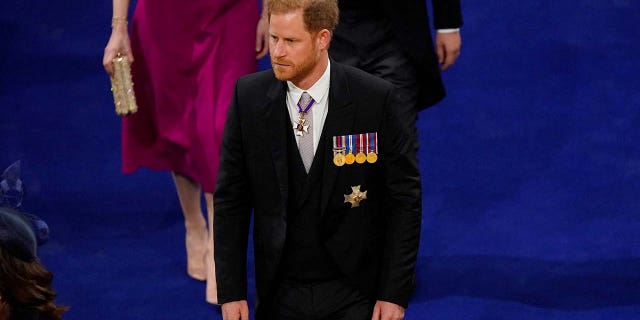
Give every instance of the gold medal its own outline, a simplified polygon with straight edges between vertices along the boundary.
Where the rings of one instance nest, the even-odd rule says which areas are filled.
[[[349,164],[353,164],[355,161],[355,157],[352,153],[348,153],[345,157],[345,163],[351,165]]]
[[[334,156],[333,161],[336,166],[343,166],[345,163],[345,156],[341,153],[336,153]]]
[[[365,163],[366,161],[366,155],[364,152],[365,149],[364,144],[365,137],[364,134],[359,134],[357,138],[358,153],[355,156],[355,161],[360,164]]]
[[[371,152],[367,155],[366,160],[369,163],[374,163],[376,162],[378,158],[376,153],[372,152]]]

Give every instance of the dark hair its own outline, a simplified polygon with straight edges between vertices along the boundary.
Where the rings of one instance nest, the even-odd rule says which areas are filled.
[[[339,12],[337,0],[268,0],[267,4],[267,11],[270,18],[272,13],[287,13],[299,9],[303,9],[303,20],[308,31],[315,32],[326,29],[332,32],[338,23],[339,17]]]
[[[32,310],[40,315],[40,319],[53,320],[58,320],[62,319],[62,314],[69,308],[55,305],[54,300],[56,295],[51,285],[53,278],[53,274],[44,267],[38,259],[28,262],[19,259],[10,254],[7,250],[0,246],[0,319],[11,319],[11,314],[16,310]]]

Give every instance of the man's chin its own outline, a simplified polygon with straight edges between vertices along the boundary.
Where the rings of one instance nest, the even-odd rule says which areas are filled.
[[[279,80],[283,81],[287,81],[291,79],[291,76],[284,72],[278,71],[274,68],[273,70],[274,70],[275,77]]]

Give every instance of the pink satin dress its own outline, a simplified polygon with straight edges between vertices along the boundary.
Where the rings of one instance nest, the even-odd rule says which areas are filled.
[[[215,187],[224,125],[234,86],[238,77],[256,71],[255,46],[256,27],[259,16],[257,0],[138,0],[131,26],[131,41],[134,60],[132,67],[134,87],[139,108],[138,113],[123,118],[122,135],[122,168],[125,173],[135,172],[141,166],[156,170],[169,170],[185,176],[200,184],[205,192],[213,192]]]

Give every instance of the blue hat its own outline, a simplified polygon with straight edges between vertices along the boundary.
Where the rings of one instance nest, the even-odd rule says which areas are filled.
[[[0,207],[0,246],[19,259],[28,262],[35,260],[37,253],[37,241],[30,218],[24,214],[11,208]]]

